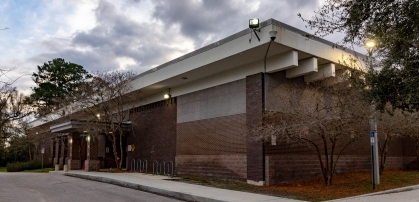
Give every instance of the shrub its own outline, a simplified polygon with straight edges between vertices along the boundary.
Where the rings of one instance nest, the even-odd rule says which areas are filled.
[[[12,163],[8,163],[6,166],[7,172],[17,172],[27,170],[32,170],[41,168],[42,165],[40,161],[36,160],[33,161],[23,162]]]

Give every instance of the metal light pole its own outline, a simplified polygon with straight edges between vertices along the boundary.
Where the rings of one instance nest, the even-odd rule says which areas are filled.
[[[374,100],[371,106],[371,111],[372,113],[370,119],[370,134],[371,150],[372,172],[372,177],[373,189],[375,189],[375,184],[380,184],[379,167],[378,145],[377,125],[375,103]],[[367,40],[365,44],[367,50],[369,55],[369,59],[368,57],[370,67],[372,68],[372,52],[376,45],[376,42],[373,40]]]

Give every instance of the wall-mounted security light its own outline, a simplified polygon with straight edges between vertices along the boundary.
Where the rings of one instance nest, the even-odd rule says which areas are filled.
[[[256,19],[250,19],[249,22],[249,27],[250,29],[254,29],[259,28],[259,19],[255,18]]]
[[[255,34],[259,41],[260,41],[260,39],[256,32],[257,31],[261,32],[260,31],[259,26],[259,19],[255,18],[254,19],[250,19],[249,22],[249,28],[252,29],[253,33]],[[249,39],[249,43],[251,43],[252,37],[252,32],[251,34],[251,38]]]
[[[86,141],[90,141],[90,136],[88,134],[86,137]]]
[[[68,140],[68,144],[69,142],[71,145],[72,141],[72,138],[69,138]]]

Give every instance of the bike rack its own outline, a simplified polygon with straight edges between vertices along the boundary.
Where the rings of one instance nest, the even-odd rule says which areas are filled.
[[[141,173],[142,169],[141,171],[141,161],[142,160],[138,159],[136,164],[137,166],[137,171]]]
[[[136,172],[135,161],[135,159],[132,159],[131,164],[131,173],[132,171]]]
[[[153,163],[153,175],[157,174],[158,175],[161,173],[157,171],[159,170],[158,169],[159,165],[157,160],[156,159]],[[155,167],[155,163],[156,165],[156,170]]]
[[[163,164],[163,175],[167,175],[166,174],[165,161],[162,161],[159,167],[160,167],[160,171],[161,173],[161,168]]]
[[[165,161],[161,161],[160,164],[156,159],[153,163],[153,175],[159,175],[161,174],[169,176],[173,178],[174,174],[174,163],[173,161],[169,161],[166,165],[166,162]],[[147,173],[147,160],[144,160],[142,170],[140,166],[140,172],[144,171],[144,168],[146,173]],[[167,173],[166,170],[166,166],[167,168]]]
[[[145,174],[147,174],[148,163],[146,159],[144,159],[143,164],[143,170],[145,170]]]
[[[171,165],[171,172],[170,175],[172,179],[174,175],[174,163],[175,162],[171,161],[167,164],[168,170],[168,171],[169,172],[169,168],[170,168],[169,166]],[[170,174],[168,173],[168,175]],[[170,165],[169,164],[170,162]]]

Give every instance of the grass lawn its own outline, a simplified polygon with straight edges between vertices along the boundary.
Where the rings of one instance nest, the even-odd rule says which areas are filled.
[[[23,172],[27,172],[42,173],[40,172],[44,173],[48,173],[49,171],[53,171],[56,169],[52,168],[44,168],[42,169],[28,170],[23,171]]]
[[[310,201],[322,201],[348,197],[370,193],[419,184],[419,171],[385,171],[381,177],[381,184],[376,186],[376,190],[372,190],[371,176],[371,172],[360,172],[335,175],[333,181],[333,185],[329,186],[325,186],[322,178],[317,178],[298,182],[276,185],[265,187],[252,186],[242,182],[237,182],[227,181],[191,176],[181,176],[183,182],[191,183],[227,189],[256,193],[277,196]]]
[[[30,170],[26,170],[22,172],[32,172],[39,173],[43,172],[44,173],[48,173],[50,171],[54,171],[54,168],[44,168],[42,172],[41,169]],[[7,172],[7,171],[6,167],[0,167],[0,172]]]

